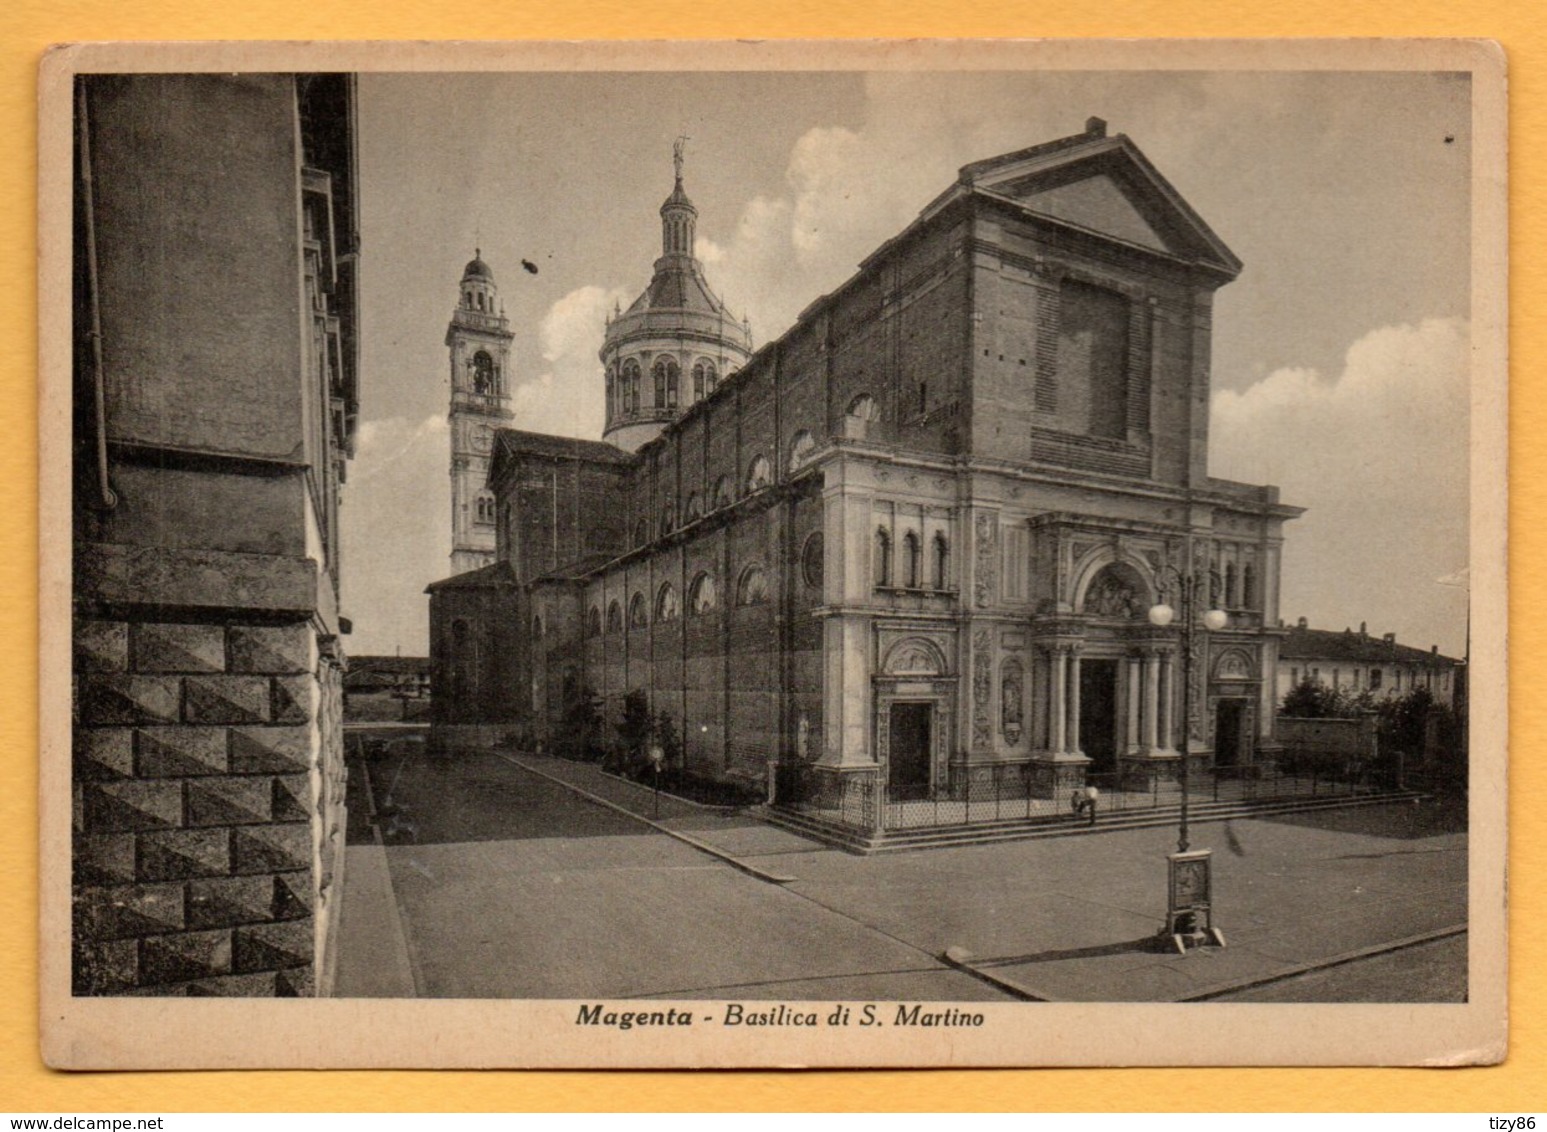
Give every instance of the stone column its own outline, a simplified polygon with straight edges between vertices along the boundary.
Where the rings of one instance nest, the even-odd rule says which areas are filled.
[[[1161,724],[1164,749],[1169,751],[1175,749],[1176,654],[1168,650],[1163,657],[1163,689],[1161,701]]]
[[[1158,670],[1157,657],[1153,651],[1146,651],[1143,657],[1144,701],[1143,739],[1145,753],[1153,753],[1158,747],[1157,739],[1158,693]]]
[[[1052,681],[1051,686],[1052,728],[1050,747],[1056,753],[1061,754],[1066,751],[1066,717],[1067,671],[1066,667],[1067,651],[1066,646],[1055,646],[1050,652]]]
[[[1140,663],[1137,657],[1128,657],[1125,661],[1125,690],[1127,705],[1126,720],[1125,749],[1128,754],[1137,753],[1141,750],[1140,739],[1141,695],[1140,683],[1141,673]]]
[[[1081,672],[1081,659],[1079,649],[1075,648],[1070,650],[1069,705],[1069,720],[1068,724],[1069,736],[1068,752],[1075,754],[1081,753],[1080,730],[1081,698],[1080,678]]]

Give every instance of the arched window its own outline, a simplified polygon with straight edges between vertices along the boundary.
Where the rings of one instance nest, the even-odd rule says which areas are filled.
[[[641,546],[648,542],[650,534],[648,519],[643,517],[636,522],[634,534],[634,541],[637,546]]]
[[[874,584],[878,587],[890,587],[892,578],[891,543],[890,533],[882,526],[875,533],[873,552],[873,562]]]
[[[656,601],[655,617],[657,622],[667,622],[676,620],[679,615],[679,602],[675,589],[670,582],[665,582],[659,589]]]
[[[701,358],[695,362],[692,373],[694,397],[695,401],[700,400],[714,392],[717,384],[717,373],[715,365],[711,360]]]
[[[1249,562],[1243,567],[1242,576],[1242,607],[1249,609],[1254,608],[1256,604],[1256,585],[1255,568],[1253,563]]]
[[[605,391],[605,402],[607,414],[610,419],[619,412],[619,392],[616,380],[616,367],[610,363],[606,368]]]
[[[647,627],[649,622],[647,605],[646,600],[642,592],[636,592],[630,600],[629,611],[629,624],[631,628],[638,628]]]
[[[531,631],[534,639],[542,639],[544,632],[543,623],[540,614],[533,614]]]
[[[712,503],[713,510],[727,506],[732,502],[731,483],[728,476],[722,475],[716,481],[713,492]]]
[[[1237,575],[1235,563],[1227,563],[1224,571],[1225,603],[1228,607],[1237,607]]]
[[[792,473],[797,470],[805,463],[815,446],[815,441],[807,430],[800,430],[794,436],[791,443],[789,457],[789,469]]]
[[[760,565],[751,565],[743,571],[738,585],[737,604],[743,606],[763,604],[768,601],[768,587],[765,573]]]
[[[904,573],[906,588],[918,588],[922,586],[921,550],[919,538],[915,532],[909,530],[905,535],[903,544],[904,554]]]
[[[621,606],[615,598],[609,603],[606,620],[606,632],[611,633],[617,633],[623,631],[623,618]]]
[[[673,506],[668,502],[663,508],[661,513],[659,530],[662,536],[675,529],[675,515]]]
[[[481,524],[493,524],[496,516],[495,500],[490,495],[483,493],[476,497],[475,504],[476,521]]]
[[[869,393],[861,393],[851,400],[846,411],[846,415],[867,422],[877,420],[879,410],[876,400]]]
[[[815,589],[820,589],[823,581],[824,559],[824,538],[821,530],[811,534],[806,540],[802,550],[801,561],[803,577],[807,585]]]
[[[639,413],[641,405],[641,366],[637,359],[629,358],[624,361],[622,369],[622,386],[623,412],[631,414]]]
[[[933,587],[937,590],[947,590],[949,581],[949,548],[947,539],[944,533],[937,533],[933,540]]]
[[[684,522],[691,523],[702,516],[702,506],[700,494],[695,491],[689,493],[684,509]]]
[[[768,486],[771,481],[771,472],[768,459],[762,455],[758,455],[751,462],[747,478],[747,492],[750,494]]]
[[[654,363],[653,372],[655,388],[655,407],[673,409],[678,406],[678,388],[679,366],[675,359],[663,356]]]
[[[496,371],[493,359],[488,352],[480,350],[473,356],[472,363],[474,390],[478,395],[496,395]]]
[[[689,606],[693,615],[701,615],[717,607],[718,599],[716,588],[713,578],[707,573],[699,573],[690,587]]]
[[[592,605],[589,611],[587,621],[588,636],[595,637],[602,634],[602,615],[599,606]]]

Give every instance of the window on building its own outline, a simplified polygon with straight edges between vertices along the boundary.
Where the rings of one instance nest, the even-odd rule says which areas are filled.
[[[659,531],[663,536],[675,529],[675,516],[674,509],[669,502],[663,508],[661,513]]]
[[[701,615],[717,607],[718,601],[714,579],[707,573],[698,573],[691,586],[689,597],[689,608],[694,615]]]
[[[694,491],[689,493],[684,509],[684,521],[690,523],[701,517],[702,513],[702,507],[701,498],[698,492]]]
[[[640,364],[637,359],[629,358],[623,363],[622,380],[623,412],[636,415],[641,409],[641,385],[642,373]]]
[[[1380,689],[1382,685],[1383,673],[1380,668],[1371,668],[1369,672],[1369,680],[1368,687],[1372,690],[1376,690]]]
[[[874,584],[878,587],[886,587],[892,584],[891,538],[888,530],[881,526],[875,533],[873,549],[873,568]]]
[[[678,404],[679,366],[675,359],[667,357],[658,358],[653,367],[653,373],[655,389],[655,404],[657,408],[675,409]]]
[[[749,606],[767,603],[769,596],[766,574],[760,565],[753,565],[746,568],[741,577],[738,585],[737,604],[741,606]]]
[[[716,481],[714,486],[711,505],[713,509],[719,509],[728,506],[732,501],[731,481],[728,476],[722,475]]]
[[[1225,603],[1228,608],[1237,608],[1237,575],[1235,563],[1227,563],[1224,570],[1225,593]]]
[[[1247,562],[1244,566],[1242,572],[1242,607],[1248,609],[1254,609],[1257,603],[1256,588],[1256,571],[1253,563]]]
[[[480,350],[473,356],[472,365],[474,390],[478,395],[496,395],[496,371],[493,359],[488,352]]]
[[[922,416],[926,414],[928,409],[928,387],[926,382],[919,382],[917,386],[917,400],[916,411],[918,415]]]
[[[650,541],[650,532],[648,518],[641,517],[635,524],[634,539],[636,546],[642,546]]]
[[[1291,687],[1297,687],[1300,682],[1300,671],[1298,667],[1291,667],[1290,672],[1290,683]]]
[[[879,407],[874,397],[867,393],[861,393],[853,398],[847,407],[846,414],[859,420],[868,422],[875,421],[879,415]]]
[[[679,602],[675,587],[668,581],[662,585],[658,591],[656,603],[656,621],[661,622],[675,621],[679,615]]]
[[[909,588],[918,588],[922,585],[921,566],[921,550],[919,538],[915,532],[909,531],[904,535],[903,548],[904,584]]]
[[[771,479],[771,469],[767,456],[757,455],[750,464],[747,480],[747,493],[755,492],[770,485]]]
[[[789,458],[789,469],[792,473],[800,468],[806,461],[815,447],[815,442],[812,436],[808,431],[803,429],[797,432],[791,442]]]
[[[695,362],[692,373],[694,401],[700,400],[714,392],[717,384],[717,373],[715,365],[711,360],[701,358]]]
[[[623,617],[620,603],[615,599],[609,603],[606,620],[606,629],[608,633],[620,633],[623,629]]]
[[[806,585],[815,589],[820,589],[823,581],[824,559],[824,538],[821,530],[811,534],[805,541],[801,555],[802,573]]]
[[[531,632],[534,639],[542,639],[544,632],[543,622],[540,615],[534,614],[532,620]]]
[[[636,592],[630,600],[629,613],[629,624],[631,628],[641,628],[649,626],[647,601],[642,592]]]
[[[592,605],[589,610],[587,620],[587,631],[589,636],[594,637],[601,635],[602,631],[602,615],[599,606]]]
[[[933,587],[937,590],[946,590],[949,585],[949,546],[945,534],[937,532],[933,540]]]
[[[619,410],[618,398],[619,394],[616,378],[616,366],[609,364],[606,370],[606,387],[605,392],[607,413],[611,416],[616,415]]]

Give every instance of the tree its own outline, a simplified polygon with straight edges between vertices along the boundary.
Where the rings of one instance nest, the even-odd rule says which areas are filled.
[[[1354,693],[1329,687],[1311,679],[1305,679],[1286,693],[1279,714],[1292,718],[1350,718],[1377,710],[1376,702],[1369,692]]]

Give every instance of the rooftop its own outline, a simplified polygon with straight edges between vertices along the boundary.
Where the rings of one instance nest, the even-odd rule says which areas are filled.
[[[1455,665],[1462,662],[1431,649],[1427,651],[1396,643],[1394,634],[1377,637],[1369,636],[1363,623],[1358,631],[1351,628],[1338,631],[1312,629],[1304,624],[1291,627],[1279,650],[1281,660],[1316,660],[1364,663],[1387,663],[1396,662]]]

